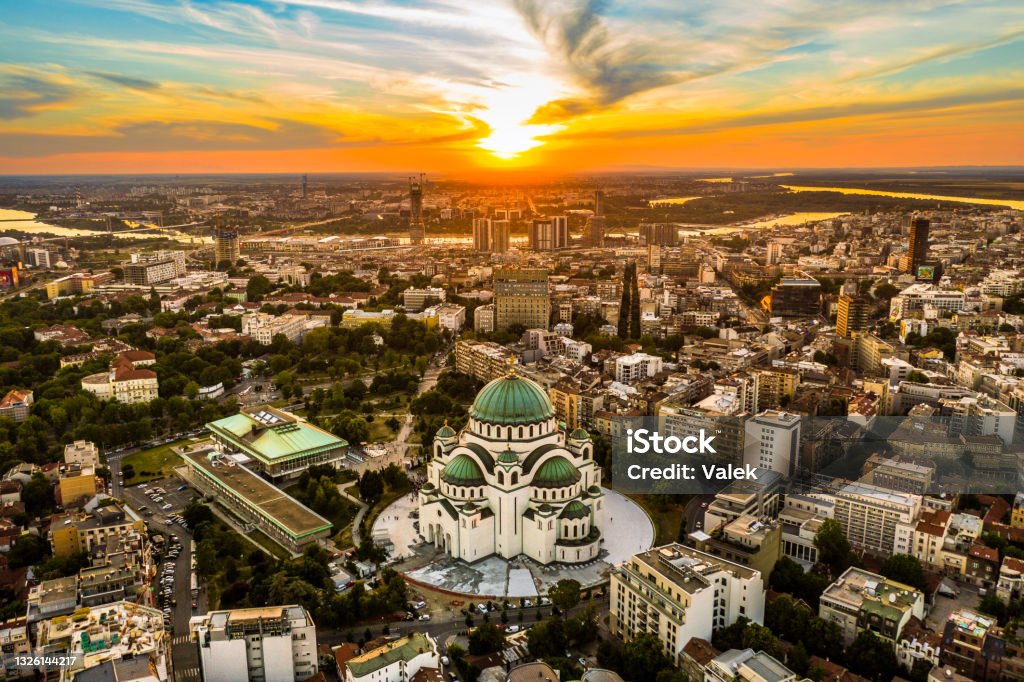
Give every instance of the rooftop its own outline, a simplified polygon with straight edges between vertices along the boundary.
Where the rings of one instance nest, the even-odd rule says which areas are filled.
[[[290,413],[268,406],[252,408],[207,424],[209,430],[239,449],[263,461],[275,462],[320,451],[326,451],[349,445],[346,441]]]
[[[365,676],[388,666],[398,661],[409,661],[421,653],[435,650],[432,643],[423,633],[415,632],[404,637],[350,659],[346,663],[349,670],[357,678]]]
[[[331,523],[259,476],[243,466],[237,465],[225,459],[211,458],[209,450],[182,454],[182,457],[192,462],[195,467],[244,499],[252,508],[291,535],[297,537],[302,537],[331,527]]]

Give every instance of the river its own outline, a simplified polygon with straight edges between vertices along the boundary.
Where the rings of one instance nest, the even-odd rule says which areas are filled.
[[[47,234],[57,237],[90,237],[110,235],[122,239],[164,239],[168,238],[185,243],[191,243],[195,244],[212,242],[212,238],[194,236],[174,230],[163,229],[156,231],[149,231],[123,230],[116,232],[108,233],[104,230],[93,230],[63,227],[42,222],[37,219],[37,215],[25,211],[0,208],[0,235],[9,230],[16,230],[22,232],[34,234]]]
[[[1017,210],[1024,210],[1024,201],[1008,199],[994,199],[937,195],[916,193],[875,190],[857,188],[800,186],[781,185],[786,189],[796,192],[836,192],[848,195],[868,195],[933,201],[940,202],[969,203],[981,205],[1002,206]]]

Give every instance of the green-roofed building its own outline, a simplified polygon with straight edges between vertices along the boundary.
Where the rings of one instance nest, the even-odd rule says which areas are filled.
[[[347,455],[348,445],[347,441],[293,414],[265,405],[244,409],[236,414],[207,424],[219,451],[229,454],[241,453],[253,461],[247,465],[274,481],[297,477],[310,466],[324,464],[339,467]]]
[[[469,410],[468,424],[458,433],[447,424],[434,435],[426,482],[419,492],[420,531],[426,540],[455,558],[474,563],[496,554],[506,560],[523,554],[540,563],[582,564],[598,558],[601,552],[604,495],[601,488],[601,469],[593,460],[593,446],[589,434],[580,428],[570,432],[559,422],[548,394],[532,380],[517,374],[513,365],[506,375],[485,385]]]
[[[415,632],[347,660],[343,665],[345,669],[345,682],[408,682],[423,668],[438,668],[438,656],[435,642],[428,634]]]

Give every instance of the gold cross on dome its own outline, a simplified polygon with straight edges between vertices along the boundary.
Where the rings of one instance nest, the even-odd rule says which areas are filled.
[[[509,368],[508,372],[510,376],[515,374],[515,369],[516,359],[514,355],[510,355],[507,360]]]

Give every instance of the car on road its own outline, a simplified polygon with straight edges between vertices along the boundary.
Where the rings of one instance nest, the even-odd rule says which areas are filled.
[[[450,664],[449,658],[446,656],[442,656],[440,660],[441,660],[442,665],[446,666]]]
[[[520,626],[518,625],[510,625],[504,630],[508,634],[512,634],[516,633],[520,631]]]
[[[420,621],[429,621],[432,617],[428,614],[423,614],[418,617],[419,622]]]

